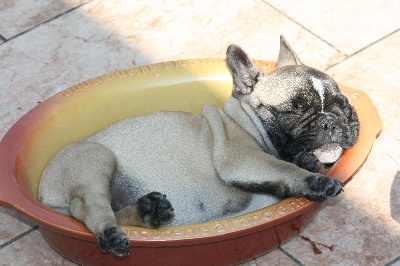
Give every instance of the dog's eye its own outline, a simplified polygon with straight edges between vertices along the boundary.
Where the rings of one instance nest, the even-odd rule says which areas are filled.
[[[341,108],[344,108],[342,109],[349,107],[349,103],[348,103],[347,99],[343,98],[341,99],[340,99],[339,103]]]
[[[349,101],[345,97],[342,97],[338,98],[336,102],[337,102],[338,105],[337,105],[340,109],[340,111],[347,115],[349,115],[351,111],[351,109]]]
[[[259,80],[260,73],[258,72],[255,77],[254,79],[256,84]]]
[[[307,107],[307,103],[305,99],[302,97],[298,97],[292,100],[292,105],[295,109],[299,110],[303,110]]]
[[[342,95],[338,94],[340,95],[333,96],[331,100],[329,102],[336,104],[338,107],[342,109],[348,107],[349,105],[349,103],[346,97]]]

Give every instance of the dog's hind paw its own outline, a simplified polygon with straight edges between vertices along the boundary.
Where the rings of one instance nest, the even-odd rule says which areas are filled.
[[[129,254],[129,248],[130,244],[128,239],[126,235],[121,231],[119,230],[114,226],[109,226],[111,227],[108,227],[99,235],[98,240],[98,244],[101,250],[104,251],[111,251],[115,256],[120,257],[128,256]]]
[[[157,228],[166,223],[172,219],[174,215],[174,210],[169,200],[166,199],[166,195],[164,195],[158,192],[152,192],[138,199],[138,207],[139,215],[148,226],[153,228]]]
[[[310,200],[320,202],[325,200],[330,197],[335,197],[343,191],[343,184],[339,181],[333,178],[325,176],[308,176],[305,180],[308,191],[304,196],[306,198]]]

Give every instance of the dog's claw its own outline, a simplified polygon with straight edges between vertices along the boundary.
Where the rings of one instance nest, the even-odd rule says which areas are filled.
[[[306,152],[303,151],[298,154],[294,157],[294,159],[293,163],[302,168],[311,172],[316,173],[325,174],[326,170],[324,165],[319,161],[317,157],[313,154]]]
[[[111,226],[111,227],[106,228],[103,232],[98,238],[98,244],[101,250],[104,251],[111,251],[115,256],[120,257],[128,256],[129,254],[129,248],[130,244],[128,239],[126,235],[122,232],[118,232],[116,227],[115,226]]]
[[[311,176],[307,177],[305,181],[308,187],[309,192],[304,195],[307,199],[320,202],[325,200],[330,197],[334,197],[340,194],[343,190],[343,184],[339,181],[333,178],[325,176]]]

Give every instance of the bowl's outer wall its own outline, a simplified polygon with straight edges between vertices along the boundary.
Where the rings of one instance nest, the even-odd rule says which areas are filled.
[[[312,209],[281,224],[259,231],[253,230],[249,233],[239,237],[222,239],[224,240],[208,243],[198,243],[179,246],[147,247],[140,245],[131,242],[130,254],[127,258],[120,259],[113,256],[109,253],[101,253],[96,243],[66,236],[41,227],[41,232],[49,243],[61,254],[71,260],[84,265],[141,265],[152,266],[161,265],[165,266],[190,265],[196,266],[213,265],[231,265],[245,261],[262,255],[276,248],[281,244],[286,242],[303,230],[315,216],[323,205],[319,204],[317,207]]]
[[[146,265],[159,259],[159,254],[164,254],[165,258],[185,260],[190,259],[191,265],[196,260],[218,265],[242,261],[267,252],[293,237],[308,224],[322,205],[302,199],[290,198],[259,211],[232,219],[198,225],[194,227],[172,227],[168,234],[161,235],[160,231],[133,227],[123,227],[131,240],[131,256],[123,261],[98,251],[95,238],[83,224],[70,217],[58,213],[42,205],[36,200],[41,173],[52,156],[62,148],[72,142],[89,135],[117,121],[132,116],[144,114],[159,110],[172,110],[199,113],[204,103],[211,102],[220,107],[231,94],[232,78],[224,59],[197,59],[161,63],[119,71],[86,81],[71,87],[57,94],[30,111],[13,126],[0,143],[0,177],[2,181],[0,188],[0,204],[16,210],[32,219],[40,225],[42,233],[53,247],[66,257],[81,264],[97,264],[108,261],[124,264],[133,260],[142,261],[137,257],[146,254]],[[381,120],[371,100],[362,92],[341,86],[353,102],[361,123],[360,138],[353,148],[345,152],[328,173],[346,184],[363,164],[367,157],[374,141],[381,131]],[[256,64],[264,71],[268,72],[274,69],[275,63],[255,60]],[[193,230],[198,233],[186,234],[187,230]],[[228,251],[232,253],[223,258]],[[158,236],[150,239],[149,235]],[[173,261],[175,266],[179,261]]]

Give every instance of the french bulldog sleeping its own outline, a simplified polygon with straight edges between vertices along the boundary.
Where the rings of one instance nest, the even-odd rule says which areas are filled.
[[[324,73],[302,64],[282,36],[276,70],[267,74],[257,68],[242,49],[234,45],[229,46],[227,53],[227,62],[233,74],[233,97],[229,98],[221,110],[210,104],[204,106],[200,115],[178,112],[161,111],[120,121],[93,135],[71,144],[56,154],[43,172],[39,190],[39,198],[42,203],[52,208],[70,215],[82,222],[96,235],[100,249],[121,257],[129,254],[129,241],[119,225],[131,225],[155,228],[165,225],[177,225],[198,223],[219,219],[249,211],[252,199],[260,193],[269,193],[278,197],[300,196],[315,201],[321,201],[340,194],[343,185],[335,179],[324,175],[325,171],[324,163],[333,163],[341,154],[343,150],[352,147],[358,139],[359,122],[356,114],[347,97],[342,94],[334,80]]]

